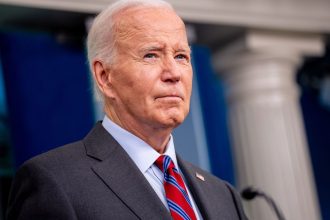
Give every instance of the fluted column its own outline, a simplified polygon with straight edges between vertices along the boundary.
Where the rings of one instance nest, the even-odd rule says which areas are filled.
[[[232,143],[234,150],[237,179],[240,188],[252,185],[261,189],[270,194],[279,205],[288,220],[316,220],[320,219],[319,207],[314,182],[299,101],[299,91],[296,81],[296,73],[304,55],[317,55],[322,53],[323,48],[322,37],[315,35],[307,34],[303,35],[265,31],[248,31],[245,36],[218,53],[213,61],[225,81]],[[250,202],[246,202],[245,207],[250,218],[254,220],[271,220],[276,218],[272,210],[260,198]]]

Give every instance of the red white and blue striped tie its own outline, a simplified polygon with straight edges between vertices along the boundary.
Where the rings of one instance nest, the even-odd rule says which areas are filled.
[[[174,164],[169,156],[165,155],[161,155],[155,162],[156,166],[164,173],[164,185],[166,196],[167,201],[170,211],[171,215],[174,220],[197,220],[194,212],[186,189],[182,178],[177,168],[175,168]]]

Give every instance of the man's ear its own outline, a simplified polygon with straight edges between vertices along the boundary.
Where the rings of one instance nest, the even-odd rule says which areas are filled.
[[[97,60],[93,62],[93,75],[97,85],[99,89],[103,94],[104,96],[112,98],[113,97],[113,90],[111,84],[111,68],[107,67],[109,66],[100,61]]]

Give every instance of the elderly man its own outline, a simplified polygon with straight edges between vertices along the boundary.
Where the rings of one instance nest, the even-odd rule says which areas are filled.
[[[104,108],[106,115],[103,122],[99,122],[83,140],[64,146],[38,156],[25,163],[18,171],[13,184],[9,202],[8,219],[47,220],[52,219],[56,220],[141,219],[149,220],[170,219],[222,219],[227,220],[246,219],[236,192],[228,184],[183,160],[176,155],[171,131],[185,119],[188,113],[192,84],[191,52],[188,44],[184,24],[169,4],[160,0],[122,0],[112,5],[96,17],[88,36],[88,56],[95,83],[104,101]]]

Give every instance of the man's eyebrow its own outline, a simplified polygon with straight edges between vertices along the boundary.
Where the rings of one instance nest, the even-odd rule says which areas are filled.
[[[165,49],[165,47],[163,46],[146,46],[148,47],[144,47],[139,50],[139,51],[145,53],[143,52],[158,51],[164,51]],[[179,47],[173,51],[177,52],[176,53],[180,52],[187,53],[191,54],[191,49],[188,45],[187,47]]]
[[[190,54],[191,52],[191,48],[189,47],[184,47],[182,48],[183,47],[179,48],[175,51],[177,52],[181,52],[188,53]]]
[[[139,51],[145,52],[152,51],[163,51],[164,49],[164,47],[162,46],[148,46],[143,48]]]

